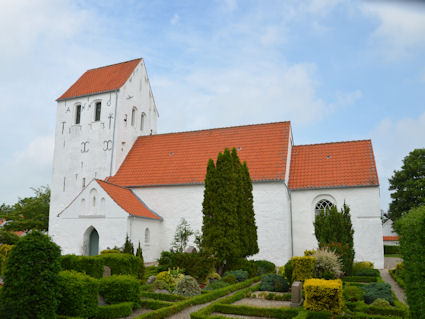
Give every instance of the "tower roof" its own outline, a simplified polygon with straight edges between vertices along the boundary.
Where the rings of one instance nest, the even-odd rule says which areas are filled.
[[[77,97],[118,90],[120,88],[121,88],[130,76],[142,58],[136,59],[111,65],[88,70],[63,94],[56,100],[59,101]]]

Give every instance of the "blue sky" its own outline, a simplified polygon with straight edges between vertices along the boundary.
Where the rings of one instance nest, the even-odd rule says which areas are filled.
[[[109,1],[3,0],[0,4],[0,88],[2,120],[0,146],[0,202],[12,203],[32,193],[31,188],[50,183],[57,98],[87,69],[141,57],[145,59],[159,113],[159,132],[180,131],[255,123],[291,120],[296,144],[303,144],[372,138],[381,186],[381,207],[386,211],[390,200],[387,181],[394,170],[400,168],[402,158],[415,148],[425,147],[425,12],[425,6],[413,1],[344,1],[340,0],[268,1]]]

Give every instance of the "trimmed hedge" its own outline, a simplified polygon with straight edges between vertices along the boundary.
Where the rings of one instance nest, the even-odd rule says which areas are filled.
[[[104,265],[108,266],[111,270],[111,275],[130,275],[138,277],[140,264],[142,262],[140,258],[130,254],[118,253],[106,253],[93,257],[101,261]]]
[[[269,273],[276,273],[276,266],[274,263],[264,260],[258,260],[254,262],[258,267],[258,275],[261,275]]]
[[[58,314],[67,316],[88,317],[96,316],[98,305],[99,281],[85,274],[72,270],[74,271],[63,271],[59,273],[59,305],[57,311]]]
[[[218,303],[218,304],[214,306],[214,312],[218,312],[228,314],[234,314],[244,316],[249,316],[266,317],[286,319],[287,318],[293,318],[297,316],[299,311],[294,308],[266,308],[254,307],[242,305],[234,305],[222,304]]]
[[[136,307],[140,307],[141,288],[139,283],[137,279],[129,275],[111,275],[113,276],[102,278],[100,281],[100,285],[99,292],[107,303],[112,304],[120,303],[125,302],[133,302]],[[104,254],[107,255],[113,255],[111,254]]]
[[[328,312],[324,312],[308,311],[306,317],[304,318],[309,319],[326,319],[331,318],[331,316],[332,314]]]
[[[292,271],[292,281],[303,281],[307,279],[313,278],[314,274],[315,266],[315,258],[313,257],[308,256],[304,256],[302,257],[292,257],[291,259]]]
[[[223,275],[223,281],[225,276],[233,275],[238,282],[242,282],[246,280],[247,280],[249,275],[247,271],[239,269],[240,270],[234,270],[225,272]]]
[[[99,306],[98,309],[97,313],[96,318],[105,319],[110,319],[117,318],[126,317],[132,314],[133,310],[133,303],[131,302],[122,302],[124,303],[120,303],[111,305]]]
[[[357,270],[354,274],[354,276],[366,276],[379,277],[380,275],[379,270],[377,269],[376,269],[365,268]]]
[[[163,293],[159,293],[142,291],[141,296],[142,298],[153,299],[158,300],[176,302],[174,301],[179,301],[187,299],[186,297],[182,296],[169,294]]]
[[[159,309],[173,305],[173,303],[171,302],[154,299],[142,299],[140,303],[140,305],[141,307],[150,309],[155,310]]]
[[[285,279],[281,276],[274,274],[266,274],[268,275],[264,275],[262,281],[258,290],[265,291],[281,292],[285,292],[289,291],[289,286]]]
[[[338,279],[336,280],[313,279],[309,279],[305,281],[304,286],[305,297],[304,308],[308,310],[319,311],[324,311],[331,312],[336,314],[341,312],[344,305],[343,296],[342,281]]]
[[[392,278],[398,283],[398,285],[404,289],[406,289],[405,283],[403,279],[399,276],[397,275],[397,271],[395,269],[391,269],[390,271],[389,269],[389,273]]]
[[[104,271],[104,266],[102,260],[99,259],[93,256],[85,256],[67,255],[63,255],[60,259],[62,270],[74,270],[88,275],[95,278],[101,279]]]
[[[377,277],[365,276],[345,276],[341,279],[345,282],[363,282],[368,283],[377,282]]]
[[[396,245],[384,245],[384,254],[400,254],[400,246]]]
[[[367,268],[372,269],[374,268],[374,264],[372,262],[366,261],[362,261],[358,262],[354,262],[353,267],[353,273],[354,273],[361,269]]]

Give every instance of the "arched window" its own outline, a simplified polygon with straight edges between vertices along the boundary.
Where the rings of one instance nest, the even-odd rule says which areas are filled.
[[[96,212],[96,204],[97,190],[94,188],[93,187],[90,191],[90,194],[88,202],[89,207],[88,207],[91,212],[91,214],[95,214]]]
[[[95,107],[95,117],[94,121],[100,121],[101,113],[101,102],[96,102]]]
[[[144,239],[145,244],[148,244],[150,241],[150,232],[149,228],[146,228],[145,231],[145,241]]]
[[[102,197],[100,203],[100,214],[104,214],[105,206],[105,199],[106,198]]]
[[[137,108],[135,107],[133,107],[131,115],[131,126],[135,126],[135,120]]]
[[[81,104],[77,104],[79,105],[76,105],[75,112],[75,124],[80,124],[81,120]]]
[[[83,198],[81,201],[81,210],[83,213],[86,208],[86,200]]]
[[[315,209],[315,213],[317,216],[320,212],[324,211],[325,212],[329,211],[333,206],[334,208],[334,204],[328,200],[324,199],[322,199],[316,203]]]
[[[140,127],[140,131],[143,131],[144,127],[144,123],[146,115],[144,112],[142,112],[141,117]]]

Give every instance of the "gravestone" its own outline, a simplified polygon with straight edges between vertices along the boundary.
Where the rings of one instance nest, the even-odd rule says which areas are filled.
[[[103,277],[107,277],[111,276],[111,271],[110,267],[106,266],[104,266],[104,268]]]
[[[291,307],[296,307],[302,305],[303,301],[302,296],[302,282],[298,281],[294,281],[291,287]]]

